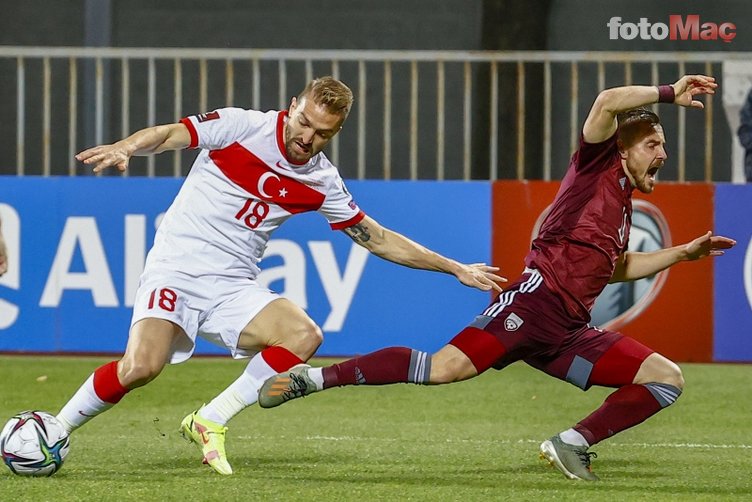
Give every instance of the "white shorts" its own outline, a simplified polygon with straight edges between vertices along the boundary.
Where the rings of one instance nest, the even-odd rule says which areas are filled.
[[[257,352],[237,348],[240,332],[264,307],[281,296],[258,285],[256,281],[248,278],[229,278],[214,276],[193,277],[176,272],[164,273],[151,272],[143,274],[136,294],[131,325],[145,318],[158,318],[170,321],[181,327],[187,336],[178,341],[173,347],[170,362],[174,364],[182,362],[190,358],[195,348],[195,339],[199,336],[215,344],[228,348],[234,358],[250,357]]]

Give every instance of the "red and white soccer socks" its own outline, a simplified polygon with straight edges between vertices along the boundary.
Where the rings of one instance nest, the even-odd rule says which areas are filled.
[[[255,403],[258,399],[258,390],[265,381],[276,374],[287,370],[305,362],[288,350],[279,346],[274,346],[266,349],[252,357],[246,368],[240,377],[210,402],[199,410],[199,416],[221,425],[226,425],[229,420],[247,407]]]
[[[63,424],[69,433],[108,409],[121,400],[128,391],[120,382],[117,373],[117,361],[111,361],[95,370],[60,411],[57,417]]]

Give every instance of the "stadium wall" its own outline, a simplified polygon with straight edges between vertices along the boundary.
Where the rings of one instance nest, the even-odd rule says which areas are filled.
[[[180,187],[180,179],[0,177],[0,209],[12,267],[0,280],[0,352],[121,352],[125,346],[133,299],[147,250],[152,245],[155,225]],[[593,323],[622,331],[678,361],[752,361],[752,223],[747,217],[752,186],[662,183],[651,197],[636,197],[631,249],[646,250],[685,242],[711,229],[736,239],[740,244],[721,258],[680,265],[634,285],[610,285],[595,305]],[[338,232],[332,232],[322,216],[310,214],[293,218],[278,231],[271,242],[259,281],[304,306],[326,334],[319,355],[336,356],[362,353],[390,345],[405,345],[431,351],[440,347],[473,318],[489,299],[487,294],[460,286],[452,277],[396,266],[369,255]],[[376,220],[440,252],[466,262],[492,261],[512,280],[520,271],[533,234],[559,186],[558,182],[412,182],[352,181],[347,184],[360,206]],[[202,342],[197,349],[198,354],[224,354],[224,350]]]
[[[9,250],[11,270],[0,279],[0,352],[121,352],[125,347],[133,300],[147,250],[152,246],[155,225],[179,189],[181,179],[30,177],[0,177],[0,209]],[[318,354],[330,356],[363,353],[389,345],[409,345],[425,350],[436,350],[468,323],[488,300],[488,294],[461,286],[450,276],[399,267],[369,254],[340,232],[332,232],[324,218],[315,213],[293,217],[274,234],[258,280],[304,307],[325,332],[325,341]],[[490,261],[490,186],[485,182],[352,182],[347,184],[362,209],[378,221],[446,255],[468,262]],[[202,354],[224,354],[224,350],[202,342],[196,350]]]
[[[718,361],[739,362],[752,362],[752,221],[751,217],[752,185],[718,184],[716,188],[715,221],[715,229],[719,233],[733,237],[737,240],[737,246],[723,257],[715,262],[714,287],[715,291],[714,300],[714,359]]]

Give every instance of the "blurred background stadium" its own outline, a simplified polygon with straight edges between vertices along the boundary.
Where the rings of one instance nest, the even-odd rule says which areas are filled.
[[[225,106],[282,110],[311,77],[333,73],[351,86],[357,100],[343,131],[327,149],[361,206],[379,221],[441,252],[464,261],[491,261],[513,278],[576,147],[580,127],[599,89],[618,85],[671,83],[684,73],[711,73],[723,91],[705,100],[706,111],[656,106],[665,125],[669,158],[655,193],[638,203],[630,249],[647,250],[684,242],[710,229],[737,239],[738,246],[717,260],[682,265],[630,287],[609,288],[597,302],[597,321],[641,340],[683,364],[689,388],[677,407],[599,447],[612,460],[595,466],[608,483],[575,487],[535,464],[536,443],[601,401],[608,391],[596,388],[586,395],[520,365],[461,384],[437,388],[345,389],[270,412],[249,411],[233,421],[231,455],[239,474],[229,483],[200,468],[193,448],[180,444],[174,430],[185,412],[237,376],[241,362],[198,358],[174,369],[75,436],[67,467],[50,481],[3,478],[0,499],[101,500],[104,494],[137,500],[309,500],[317,497],[341,500],[614,500],[739,500],[749,498],[749,400],[744,399],[750,365],[695,364],[752,361],[752,185],[745,184],[737,132],[740,108],[752,84],[752,11],[747,0],[688,1],[508,0],[158,0],[0,0],[3,24],[0,36],[0,210],[11,268],[0,280],[0,418],[28,407],[55,410],[102,359],[67,356],[120,353],[125,346],[133,294],[159,218],[177,192],[196,152],[188,151],[134,159],[129,173],[94,176],[72,157],[87,146],[116,140],[138,129]],[[320,356],[345,356],[396,344],[434,351],[485,307],[488,296],[459,286],[450,278],[400,268],[358,256],[354,245],[315,216],[294,217],[272,239],[260,279],[306,308],[326,333]],[[732,39],[645,39],[637,35],[612,39],[607,24],[616,16],[624,23],[668,23],[671,16],[734,27]],[[204,343],[199,354],[224,353]]]
[[[143,127],[226,106],[282,110],[311,77],[332,73],[351,85],[357,100],[344,129],[327,149],[362,206],[384,222],[449,255],[468,260],[491,260],[512,277],[519,271],[537,221],[551,199],[578,141],[579,129],[599,89],[628,83],[653,84],[672,82],[685,72],[716,75],[723,92],[705,100],[706,111],[660,106],[670,158],[661,175],[662,186],[646,205],[630,246],[640,250],[683,242],[711,228],[737,239],[740,245],[718,261],[675,268],[634,288],[610,289],[599,302],[597,322],[626,331],[681,361],[752,361],[752,281],[749,214],[751,192],[743,182],[742,151],[736,135],[740,108],[752,83],[752,12],[745,1],[687,2],[560,0],[321,1],[185,1],[31,0],[22,3],[2,1],[5,28],[0,32],[0,160],[0,204],[11,255],[11,271],[0,280],[0,350],[7,352],[118,352],[124,345],[133,292],[155,225],[189,168],[195,153],[187,151],[134,159],[128,173],[95,178],[72,156],[87,146],[118,139]],[[396,342],[434,349],[471,318],[487,299],[456,288],[449,280],[384,267],[372,259],[358,268],[349,242],[326,233],[322,222],[304,220],[281,230],[266,259],[267,282],[308,309],[328,334],[322,355],[348,355]],[[701,29],[731,22],[733,37],[703,35],[656,39],[627,32],[614,39],[608,25],[616,16],[624,23],[668,23],[672,15]],[[372,304],[383,306],[380,322],[364,327],[353,320],[372,318]],[[394,284],[406,285],[399,299],[389,294]],[[285,252],[283,243],[293,242],[293,252]],[[385,323],[393,337],[383,337]]]
[[[624,4],[594,1],[430,0],[363,2],[327,1],[320,5],[308,2],[220,1],[207,8],[205,1],[54,1],[33,0],[21,3],[5,2],[6,27],[0,35],[0,94],[5,97],[0,117],[0,135],[18,140],[0,144],[1,172],[8,174],[82,174],[70,155],[82,147],[120,136],[147,125],[172,121],[186,114],[231,105],[264,109],[284,107],[311,75],[337,74],[352,86],[358,99],[349,123],[331,152],[348,179],[560,179],[577,139],[579,127],[598,88],[617,85],[671,81],[681,73],[705,72],[723,79],[729,62],[749,62],[742,52],[752,50],[752,36],[746,30],[752,16],[744,1],[700,3],[635,1]],[[733,177],[730,156],[733,135],[724,110],[744,100],[717,96],[707,114],[687,121],[681,110],[665,110],[670,151],[676,157],[663,175],[669,179],[728,181]],[[701,23],[733,22],[737,27],[733,40],[611,40],[606,25],[616,15],[626,22],[667,22],[669,15],[699,15]],[[149,159],[133,165],[132,175],[181,175],[190,167],[191,154],[177,159]]]

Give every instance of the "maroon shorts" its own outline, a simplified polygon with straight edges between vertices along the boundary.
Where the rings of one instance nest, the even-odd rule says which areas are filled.
[[[450,342],[469,356],[480,373],[490,366],[500,370],[513,362],[520,360],[552,376],[569,382],[583,389],[596,385],[617,387],[631,383],[641,364],[653,351],[640,343],[618,332],[594,328],[569,313],[559,297],[547,288],[540,273],[536,271],[527,271],[518,280],[509,286],[462,332]],[[493,343],[501,345],[494,353]]]

